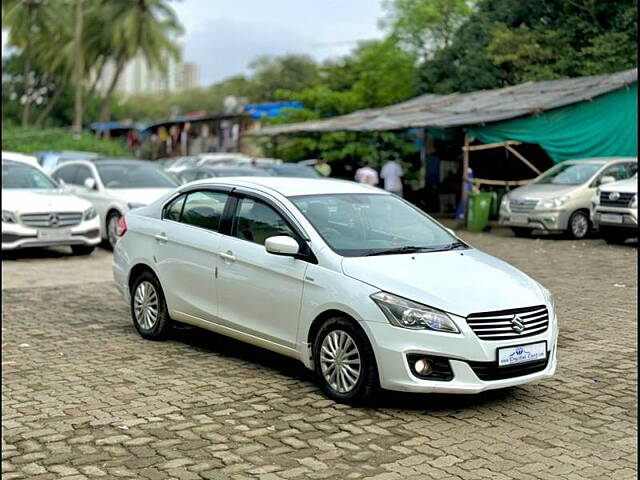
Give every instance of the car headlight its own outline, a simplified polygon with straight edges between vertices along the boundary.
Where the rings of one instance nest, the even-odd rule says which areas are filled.
[[[502,198],[500,205],[500,209],[508,210],[509,206],[509,199],[507,195],[504,195]]]
[[[632,199],[630,206],[630,208],[636,208],[638,207],[637,200],[637,194],[635,194]]]
[[[550,308],[549,315],[550,318],[555,318],[555,301],[550,291],[541,285],[540,284],[540,288],[546,303],[549,307]]]
[[[83,216],[83,220],[89,220],[96,217],[97,216],[97,212],[95,208],[95,207],[92,206],[85,210]]]
[[[142,203],[138,203],[132,202],[127,204],[129,209],[141,208],[142,207],[146,206],[146,205]]]
[[[372,300],[378,305],[390,323],[395,326],[415,330],[432,330],[453,333],[460,333],[453,320],[446,313],[405,299],[385,292],[379,292],[370,296]]]
[[[2,223],[17,223],[17,218],[15,213],[7,210],[2,210]]]
[[[536,208],[541,209],[550,209],[557,208],[563,205],[570,199],[569,195],[565,196],[544,200],[539,203]]]

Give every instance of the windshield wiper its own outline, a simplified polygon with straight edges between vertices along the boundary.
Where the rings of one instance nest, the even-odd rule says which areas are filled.
[[[381,250],[366,254],[363,256],[372,256],[394,254],[414,253],[430,251],[434,250],[430,247],[408,246],[401,247],[393,248]]]
[[[439,248],[435,251],[445,251],[463,248],[467,248],[466,244],[462,242],[458,241],[452,243],[441,248]]]

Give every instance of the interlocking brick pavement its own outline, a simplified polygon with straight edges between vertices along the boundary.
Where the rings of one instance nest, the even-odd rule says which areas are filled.
[[[513,238],[504,230],[489,234],[462,234],[475,246],[511,262],[540,281],[554,293],[560,318],[559,365],[556,377],[550,381],[473,396],[383,394],[367,409],[336,404],[323,396],[304,367],[281,356],[201,330],[179,330],[166,343],[141,340],[129,320],[128,309],[109,281],[109,255],[104,252],[82,260],[55,253],[31,260],[22,255],[3,261],[2,434],[3,479],[104,479],[108,478],[171,479],[407,478],[466,479],[636,478],[636,345],[637,327],[635,273],[637,249],[632,246],[606,246],[602,240],[575,241]]]

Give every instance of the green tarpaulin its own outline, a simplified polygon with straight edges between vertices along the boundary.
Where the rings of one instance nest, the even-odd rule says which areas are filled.
[[[596,97],[591,100],[559,108],[536,115],[525,117],[477,128],[469,129],[469,134],[484,143],[490,143],[516,140],[526,143],[539,144],[549,155],[555,163],[570,159],[599,157],[628,156],[637,157],[638,118],[637,113],[637,82],[628,87]]]

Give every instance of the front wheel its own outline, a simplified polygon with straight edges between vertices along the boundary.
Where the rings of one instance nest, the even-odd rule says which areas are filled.
[[[379,388],[378,372],[372,348],[364,332],[349,320],[341,317],[335,317],[326,321],[319,330],[314,343],[314,360],[315,370],[322,388],[328,396],[339,403],[358,404],[368,401]]]
[[[521,238],[526,238],[530,237],[532,233],[532,229],[520,227],[512,227],[511,229],[515,236]]]
[[[600,227],[600,234],[605,240],[608,244],[619,244],[624,243],[626,239],[626,235],[622,232],[614,228]]]
[[[155,276],[149,272],[143,272],[135,281],[131,293],[131,314],[134,325],[136,329],[143,338],[151,340],[162,340],[166,339],[172,327],[172,323],[169,316],[163,292],[159,282]]]
[[[570,238],[575,239],[584,239],[590,231],[590,221],[586,212],[582,211],[577,211],[572,214],[569,220],[567,233]]]
[[[113,212],[109,214],[106,222],[107,228],[107,243],[108,247],[112,250],[114,249],[119,237],[118,234],[118,222],[122,216],[117,212]]]
[[[77,255],[84,256],[89,255],[93,252],[95,248],[94,246],[78,245],[72,245],[71,248],[73,255]]]

